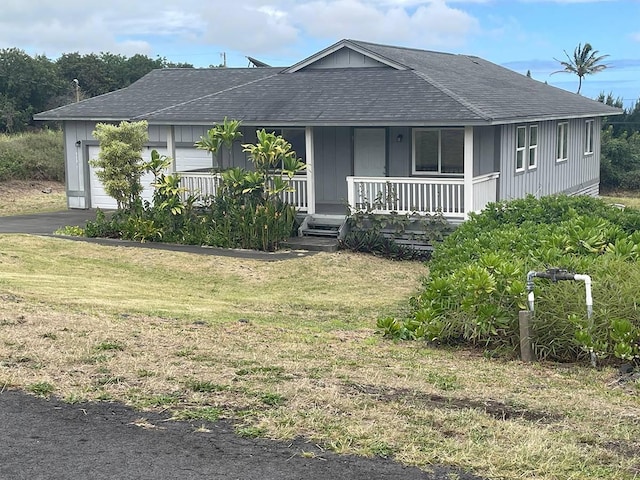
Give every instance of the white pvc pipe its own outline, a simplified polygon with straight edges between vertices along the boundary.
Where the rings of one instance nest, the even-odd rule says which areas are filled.
[[[587,316],[589,320],[592,317],[593,309],[593,302],[591,288],[591,278],[589,275],[579,274],[574,274],[574,280],[579,281],[585,281],[585,289],[587,312]]]

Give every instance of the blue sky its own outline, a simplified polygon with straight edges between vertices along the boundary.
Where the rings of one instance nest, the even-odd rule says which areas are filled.
[[[602,54],[608,54],[606,61],[610,68],[585,80],[582,91],[585,96],[594,97],[603,91],[623,98],[627,106],[640,98],[640,0],[250,0],[230,1],[214,0],[110,0],[106,2],[78,2],[74,0],[5,0],[0,11],[0,48],[18,47],[30,54],[44,54],[53,60],[63,53],[111,52],[130,56],[136,53],[164,57],[175,62],[189,62],[200,68],[221,63],[225,51],[228,66],[248,66],[246,56],[253,56],[272,65],[290,65],[344,38],[479,56],[522,73],[530,70],[534,78],[571,91],[577,90],[577,78],[569,74],[550,74],[561,67],[553,58],[564,59],[565,49],[570,55],[578,44],[588,42]]]

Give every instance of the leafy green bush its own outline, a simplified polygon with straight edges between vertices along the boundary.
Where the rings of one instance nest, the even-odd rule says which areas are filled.
[[[490,204],[482,214],[474,215],[435,249],[423,291],[411,300],[415,313],[404,322],[397,336],[426,339],[432,342],[454,344],[463,343],[502,354],[514,354],[519,344],[518,311],[526,308],[526,275],[528,271],[540,271],[552,266],[591,275],[593,282],[594,312],[592,319],[586,319],[584,284],[569,281],[553,283],[543,280],[535,281],[536,315],[533,330],[534,349],[539,358],[572,361],[593,351],[601,358],[615,356],[629,360],[640,357],[637,341],[640,337],[640,312],[637,307],[638,299],[637,286],[640,281],[640,269],[637,262],[640,250],[640,211],[621,210],[589,197],[554,196],[537,199],[530,197],[520,200]],[[629,329],[626,335],[621,334],[620,321]]]
[[[631,171],[623,173],[620,180],[620,188],[627,190],[636,190],[636,191],[640,190],[640,169],[636,169]]]
[[[63,136],[61,131],[53,130],[43,130],[36,132],[0,136],[0,181],[16,179],[21,180],[43,180],[64,181],[64,167]]]
[[[380,214],[375,211],[381,208],[390,200],[379,194],[371,205],[367,204],[363,209],[352,209],[348,221],[348,233],[340,242],[340,246],[345,249],[360,252],[370,253],[397,260],[426,260],[430,258],[432,247],[443,240],[446,234],[452,231],[452,227],[442,214],[429,215],[416,212],[404,214],[393,213],[389,214]]]
[[[191,196],[185,199],[179,175],[168,175],[164,173],[170,162],[169,158],[152,151],[151,160],[141,167],[154,174],[153,203],[140,201],[139,195],[109,218],[99,211],[95,222],[88,222],[85,229],[86,235],[92,237],[113,237],[139,241],[161,241],[173,243],[205,245],[229,248],[242,248],[269,251],[276,250],[281,242],[292,235],[296,217],[296,208],[281,201],[280,194],[290,189],[290,180],[295,172],[302,170],[304,166],[290,149],[291,145],[281,137],[261,131],[257,133],[263,144],[243,146],[249,151],[260,170],[252,171],[236,168],[225,171],[222,175],[223,181],[215,197],[202,199]]]
[[[638,184],[632,180],[636,175],[629,175],[629,173],[640,169],[640,132],[635,132],[629,133],[625,131],[615,134],[613,126],[610,126],[602,130],[601,145],[601,187],[608,189],[615,189],[620,187],[627,188]],[[624,186],[622,182],[626,183],[630,186]]]

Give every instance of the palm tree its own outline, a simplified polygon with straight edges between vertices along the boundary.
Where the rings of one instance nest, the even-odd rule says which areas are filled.
[[[584,76],[600,72],[607,68],[608,66],[599,62],[610,55],[602,55],[598,56],[599,51],[593,49],[589,43],[585,43],[583,48],[581,43],[574,50],[572,58],[565,50],[564,53],[569,61],[563,61],[553,58],[563,66],[563,69],[552,73],[571,73],[576,74],[579,78],[579,85],[576,93],[580,93],[583,78]]]

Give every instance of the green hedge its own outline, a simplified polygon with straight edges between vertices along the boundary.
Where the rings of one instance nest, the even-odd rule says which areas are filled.
[[[0,135],[0,181],[16,179],[21,180],[45,180],[64,181],[64,169],[63,136],[61,131],[53,130],[42,130],[42,131],[9,135]]]
[[[593,281],[594,316],[586,319],[584,284],[568,281],[553,283],[543,280],[535,281],[536,311],[534,330],[534,350],[540,358],[568,361],[589,357],[591,350],[601,358],[616,357],[626,360],[636,360],[640,355],[640,294],[637,287],[640,283],[640,210],[620,210],[592,197],[553,196],[540,199],[533,198],[490,204],[483,213],[473,216],[437,247],[429,264],[430,274],[421,293],[412,299],[413,315],[401,323],[391,318],[380,320],[379,327],[387,334],[405,338],[423,338],[431,342],[469,345],[482,348],[489,354],[515,355],[519,346],[518,311],[526,308],[526,275],[528,271],[540,271],[554,266],[591,276]]]

